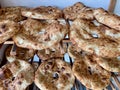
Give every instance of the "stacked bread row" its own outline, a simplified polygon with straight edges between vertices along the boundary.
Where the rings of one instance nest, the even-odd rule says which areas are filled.
[[[9,89],[14,90],[24,90],[33,82],[42,90],[69,90],[74,86],[75,77],[85,86],[90,89],[100,90],[104,88],[109,85],[111,76],[111,72],[120,72],[120,61],[117,60],[117,58],[120,54],[119,45],[119,37],[120,23],[119,16],[108,12],[101,8],[95,9],[86,6],[82,3],[78,2],[72,6],[64,8],[65,9],[61,10],[59,8],[51,6],[41,6],[36,8],[18,7],[6,7],[0,9],[0,43],[2,44],[9,39],[12,39],[17,46],[15,54],[11,52],[12,47],[11,46],[6,49],[6,57],[9,63],[0,68],[0,88],[3,90]],[[42,61],[41,65],[35,71],[29,63],[29,61],[36,53]],[[72,67],[62,59],[67,52],[74,60],[73,66]],[[70,40],[73,43],[66,50],[66,46],[63,45],[62,41],[68,33]]]
[[[75,60],[73,65],[72,70],[77,79],[80,80],[83,85],[90,89],[101,90],[105,88],[105,87],[109,85],[111,76],[111,72],[120,72],[120,60],[119,62],[118,57],[120,54],[120,43],[119,45],[120,37],[120,17],[101,8],[94,9],[87,7],[80,3],[77,3],[72,6],[65,9],[67,13],[68,12],[74,12],[74,15],[72,15],[72,18],[68,17],[71,16],[66,14],[66,17],[69,18],[73,21],[70,27],[70,39],[73,45],[69,46],[68,51],[69,55]],[[77,9],[73,11],[72,8],[73,8]],[[75,13],[76,11],[77,13],[77,14]],[[81,13],[82,11],[82,15]]]

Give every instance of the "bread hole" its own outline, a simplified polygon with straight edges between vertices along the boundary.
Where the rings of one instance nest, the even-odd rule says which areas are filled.
[[[1,26],[0,24],[0,34],[4,33],[6,30],[6,24],[2,24]]]
[[[3,24],[1,25],[1,29],[3,29],[4,30],[6,26],[7,25]]]
[[[102,81],[105,82],[106,82],[106,78],[102,78]]]
[[[83,54],[83,51],[80,51],[79,53],[80,55]]]
[[[64,71],[65,69],[65,67],[63,67],[62,66],[61,71]]]
[[[45,66],[45,70],[50,69],[51,69],[51,68],[53,64],[52,62],[48,62]]]
[[[66,77],[67,75],[68,79],[71,75],[68,73],[66,73]]]
[[[1,32],[5,32],[6,30],[6,24],[2,24],[0,27],[1,28]]]
[[[45,41],[50,41],[50,37],[51,36],[47,35],[44,40]]]
[[[53,73],[53,77],[54,79],[58,79],[59,77],[58,73],[54,72],[56,73]]]
[[[49,65],[46,65],[45,68],[45,70],[49,69]]]
[[[53,63],[52,62],[48,62],[48,65],[52,65]]]
[[[54,53],[56,52],[52,50],[51,52]]]
[[[91,68],[92,67],[88,67],[88,71],[90,75],[92,75]]]
[[[16,80],[15,79],[15,77],[12,77],[12,81]]]
[[[60,73],[59,69],[57,72]]]
[[[49,10],[49,13],[52,13],[54,11],[51,7]]]

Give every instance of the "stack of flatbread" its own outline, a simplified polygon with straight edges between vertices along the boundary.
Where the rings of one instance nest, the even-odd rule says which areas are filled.
[[[62,10],[57,7],[49,6],[41,6],[34,8],[20,7],[22,6],[12,7],[5,7],[0,9],[0,44],[3,44],[9,40],[13,40],[14,44],[13,46],[11,45],[7,48],[5,52],[6,58],[8,62],[0,68],[0,90],[25,90],[28,86],[34,82],[39,89],[44,90],[70,90],[74,85],[75,81],[75,77],[84,85],[89,89],[98,90],[102,90],[110,84],[111,72],[120,72],[120,62],[117,58],[120,54],[120,43],[119,45],[120,37],[120,17],[101,8],[92,8],[85,6],[82,2],[78,2],[73,5],[65,8]],[[30,64],[30,60],[34,57],[35,53],[41,60],[40,66],[31,66],[36,64]],[[64,54],[68,53],[70,57],[74,59],[73,66],[63,60]],[[70,39],[71,43],[67,49],[68,43],[66,46],[62,41],[68,34]]]

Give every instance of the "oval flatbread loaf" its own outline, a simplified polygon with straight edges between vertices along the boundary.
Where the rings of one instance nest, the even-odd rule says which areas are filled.
[[[20,25],[19,24],[14,22],[15,21],[5,20],[1,20],[0,23],[0,43],[2,43],[14,36],[20,29]]]
[[[113,40],[117,42],[118,44],[120,40],[120,31],[119,31],[115,29],[110,28],[102,24],[101,24],[94,20],[94,21],[87,20],[83,19],[79,19],[78,21],[77,19],[75,24],[76,28],[78,28],[85,29],[82,31],[81,30],[81,34],[85,37],[83,38],[87,38],[88,35],[86,34],[88,33],[92,35],[95,35],[99,38],[108,38]],[[78,24],[80,25],[77,25]],[[84,31],[84,34],[83,32]]]
[[[59,44],[53,46],[49,48],[41,50],[38,51],[37,54],[41,60],[49,60],[51,58],[63,58],[65,53],[66,53],[66,50],[64,46],[59,43]]]
[[[65,19],[74,20],[77,18],[84,18],[89,20],[93,20],[94,18],[93,13],[93,9],[85,6],[83,3],[79,2],[76,3],[72,6],[67,7],[63,9],[64,17]]]
[[[57,43],[59,43],[66,35],[68,31],[68,27],[66,23],[66,22],[54,20],[41,21],[30,19],[26,20],[23,24],[24,29],[19,35],[19,33],[13,37],[14,42],[15,40],[16,45],[20,47],[32,49],[39,50],[45,49],[50,47]]]
[[[56,7],[48,6],[39,6],[41,7],[37,7],[32,9],[22,11],[22,15],[26,17],[37,19],[57,19],[62,18],[62,11]]]
[[[95,90],[101,90],[106,87],[109,83],[109,80],[111,76],[111,73],[108,71],[102,68],[97,62],[94,57],[94,55],[90,55],[90,54],[80,50],[79,49],[77,46],[78,45],[71,45],[70,47],[69,45],[68,51],[69,55],[73,57],[71,58],[74,58],[75,62],[74,62],[72,70],[73,70],[74,74],[77,78],[77,79],[81,81],[81,83],[87,87],[87,88]]]
[[[119,43],[112,39],[102,36],[104,37],[100,36],[98,36],[102,34],[96,33],[96,30],[94,29],[90,29],[93,27],[88,27],[84,24],[81,22],[85,20],[81,19],[76,19],[73,23],[71,27],[69,28],[71,28],[70,33],[70,38],[72,42],[78,44],[78,48],[79,47],[83,50],[89,53],[99,55],[97,56],[106,57],[116,57],[120,55],[120,48]],[[97,37],[95,37],[91,34],[93,33],[94,35],[94,33],[98,35]]]
[[[19,7],[21,6],[17,7],[19,6],[14,7],[16,6],[12,7],[6,7],[0,8],[0,20],[11,20],[17,22],[21,21],[27,18],[23,16],[22,17],[21,11],[26,10],[28,9],[24,7]]]
[[[35,73],[35,81],[34,81],[37,86],[42,90],[70,90],[73,86],[75,78],[72,72],[71,68],[69,64],[60,59],[51,59],[49,60],[48,60],[44,62],[40,65],[38,69]]]
[[[120,30],[120,17],[103,9],[104,8],[97,8],[99,9],[95,9],[94,12],[93,10],[94,16],[98,22],[99,22],[108,26],[117,30]]]
[[[27,61],[33,57],[35,53],[35,50],[31,50],[33,49],[30,50],[30,49],[23,48],[25,49],[18,47],[17,46],[15,52],[16,50],[16,54],[15,55],[11,55],[11,52],[12,46],[9,46],[6,50],[5,52],[7,60],[10,62],[12,62],[18,59]]]
[[[90,89],[97,90],[101,90],[107,86],[109,85],[110,81],[111,73],[107,71],[98,65],[97,62],[92,59],[91,56],[87,55],[89,56],[82,56],[78,59],[79,58],[75,59],[74,65],[73,63],[73,67],[72,69],[74,74],[79,81],[88,88]]]
[[[119,62],[118,58],[111,58],[99,57],[95,55],[91,55],[92,59],[98,63],[101,67],[108,71],[113,72],[120,72],[120,60]],[[89,53],[83,52],[80,51],[82,50],[78,50],[81,48],[76,48],[76,44],[75,46],[73,45],[72,45],[68,47],[68,52],[69,56],[76,60],[77,59],[81,58],[80,57],[80,54],[84,55]]]
[[[34,78],[34,71],[32,66],[28,63],[24,61],[20,60],[15,60],[14,62],[7,64],[1,67],[3,68],[0,68],[0,86],[1,90],[26,90],[27,87],[33,82]]]

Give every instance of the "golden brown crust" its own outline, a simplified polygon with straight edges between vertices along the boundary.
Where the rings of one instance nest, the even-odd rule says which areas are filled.
[[[51,58],[63,58],[65,53],[66,53],[66,50],[64,46],[59,43],[60,44],[57,44],[49,48],[41,50],[38,51],[37,54],[41,60],[49,60]]]
[[[84,34],[83,31],[81,31],[82,35],[84,35],[84,38],[87,38],[87,33],[91,34],[92,35],[97,35],[98,38],[109,38],[113,40],[114,40],[119,43],[120,39],[120,31],[110,28],[104,25],[97,22],[98,21],[92,21],[94,22],[84,19],[78,19],[80,20],[76,20],[74,26],[74,27],[79,28],[81,27],[81,29],[84,29]],[[77,25],[78,22],[79,25]]]
[[[96,38],[91,35],[91,33],[89,33],[86,31],[88,27],[83,28],[82,24],[81,23],[81,19],[78,19],[74,21],[71,27],[70,36],[71,39],[73,43],[79,44],[77,45],[83,50],[92,54],[95,54],[99,56],[106,57],[115,57],[120,55],[119,44],[119,43],[115,41],[108,38],[100,37],[100,38],[98,37]],[[83,32],[83,31],[87,32],[83,34],[84,33],[80,33]]]
[[[111,58],[99,57],[95,55],[90,55],[92,56],[88,56],[93,60],[94,60],[94,63],[96,61],[98,65],[99,65],[106,70],[112,72],[120,72],[120,63],[119,59],[115,57],[116,58]],[[82,54],[84,57],[84,55],[88,55],[90,54],[82,51],[78,51],[79,49],[76,45],[72,45],[68,47],[68,53],[70,56],[71,57],[75,59],[79,59],[80,58],[80,54]]]
[[[85,7],[83,3],[79,2],[77,4],[76,2],[73,6],[67,7],[63,9],[64,17],[66,19],[74,20],[76,17],[76,15],[75,14],[80,12],[77,11],[79,11],[83,8]]]
[[[41,7],[37,7],[32,9],[22,11],[22,15],[26,17],[37,19],[57,19],[62,18],[62,11],[56,7],[48,6],[49,7],[45,6],[39,6]]]
[[[10,62],[12,62],[17,59],[23,60],[27,61],[34,56],[35,52],[35,50],[32,50],[24,48],[25,49],[18,47],[16,49],[16,54],[15,55],[11,55],[11,52],[12,46],[9,46],[6,50],[5,52],[7,60]],[[24,57],[23,58],[23,56],[24,56]]]
[[[120,31],[118,30],[113,29],[108,27],[104,25],[102,25],[98,27],[101,32],[103,32],[103,34],[104,36],[117,42],[118,44],[120,40]]]
[[[92,12],[94,12],[94,16],[98,22],[99,22],[108,26],[117,30],[120,30],[120,17],[103,9],[101,8],[97,8],[99,9],[96,9]]]
[[[101,57],[98,57],[94,55],[93,57],[95,61],[96,60],[97,63],[102,67],[107,70],[111,72],[120,72],[120,60],[119,62],[118,58],[107,58],[103,57],[105,58]]]
[[[16,6],[17,7],[13,6],[15,7],[5,7],[0,9],[0,20],[11,20],[17,22],[21,21],[27,18],[23,17],[25,16],[22,16],[21,12],[22,10],[26,10],[28,9],[24,7],[20,7]]]
[[[40,21],[30,19],[24,22],[27,23],[22,25],[24,25],[24,29],[22,33],[20,34],[15,35],[13,38],[13,39],[15,42],[17,46],[25,48],[34,49],[40,50],[48,48],[59,42],[64,38],[68,31],[68,25],[67,27],[66,22],[54,20]]]
[[[14,22],[15,21],[5,20],[1,20],[0,23],[0,43],[2,43],[9,39],[17,33],[20,29],[20,25],[19,24]]]
[[[3,88],[3,90],[9,90],[7,89],[14,90],[25,90],[27,87],[28,86],[33,82],[34,76],[34,71],[31,65],[28,63],[24,61],[20,60],[16,60],[13,62],[5,65],[1,68],[0,69],[0,88]]]
[[[65,62],[61,59],[52,59],[48,60],[44,62],[40,65],[38,69],[35,73],[35,81],[34,81],[37,86],[42,90],[70,90],[72,87],[74,83],[74,81],[75,79],[73,74],[71,68],[68,63]]]
[[[94,19],[93,10],[92,8],[88,7],[84,7],[81,11],[77,16],[77,18],[83,18],[89,20],[93,20]]]
[[[86,7],[83,3],[79,2],[76,3],[72,6],[67,7],[63,9],[64,17],[65,19],[74,20],[77,18],[83,18],[91,20],[95,18],[93,16],[93,12],[92,8]]]
[[[79,81],[80,79],[80,82],[88,88],[90,89],[97,90],[101,90],[107,86],[109,85],[110,81],[111,73],[100,67],[96,62],[97,61],[95,61],[90,57],[92,56],[87,55],[89,56],[82,56],[78,59],[76,59],[73,65],[72,71],[73,69],[74,74]]]
[[[74,44],[75,45],[69,45],[68,49],[67,50],[70,57],[74,59],[79,58],[79,56],[81,53],[80,52],[82,51],[78,46]]]

